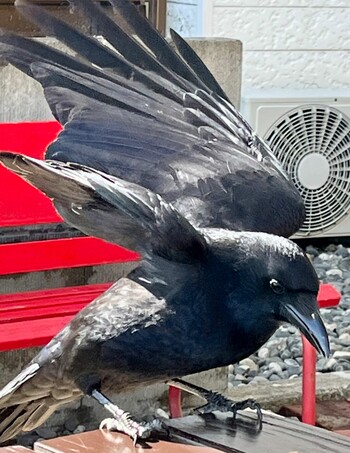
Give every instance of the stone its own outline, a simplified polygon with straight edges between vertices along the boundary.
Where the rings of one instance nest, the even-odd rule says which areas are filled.
[[[346,342],[350,342],[350,333],[341,333],[343,334],[339,335],[339,339],[338,337],[339,342],[343,343]]]
[[[296,375],[300,375],[302,370],[301,366],[298,365],[294,366],[288,367],[287,371],[288,373],[288,377],[290,377]]]
[[[348,271],[349,273],[350,269],[350,258],[346,258],[342,260],[341,261],[339,264],[340,269],[342,269],[344,271]]]
[[[258,375],[259,376],[254,377],[252,381],[253,382],[259,384],[268,383],[268,379],[262,376]]]
[[[319,252],[314,246],[310,245],[308,246],[307,246],[305,250],[307,254],[312,255],[310,256],[317,257],[319,254]]]
[[[249,378],[253,378],[258,375],[259,371],[258,369],[253,369],[248,372],[248,376]]]
[[[339,255],[344,258],[349,256],[349,252],[347,248],[340,244],[340,246],[339,244],[335,253],[338,255]]]
[[[273,362],[269,364],[269,371],[270,369],[273,373],[278,374],[282,372],[282,368],[280,364],[278,363]]]
[[[30,433],[24,434],[22,435],[17,438],[17,443],[22,446],[32,448],[34,443],[39,439],[39,438],[38,434],[35,431]]]
[[[57,437],[57,433],[53,428],[47,427],[40,427],[35,430],[39,437],[45,439],[51,439]]]
[[[292,347],[291,350],[292,356],[293,358],[302,357],[302,351],[301,346],[299,347]]]
[[[322,358],[318,361],[318,362],[316,367],[317,371],[325,372],[330,371],[334,371],[337,365],[337,361],[333,358],[328,359]]]
[[[285,370],[285,371],[280,372],[282,373],[278,373],[278,376],[283,380],[288,379],[290,375],[288,371],[289,370]]]
[[[327,261],[331,260],[331,256],[329,254],[325,253],[322,253],[318,255],[319,260],[323,261]]]
[[[277,330],[275,334],[275,337],[279,338],[282,337],[282,338],[285,337],[289,337],[290,333],[289,333],[288,329],[284,328],[281,328]]]
[[[241,374],[236,374],[235,376],[235,380],[240,381],[245,381],[246,379],[246,377]]]
[[[286,366],[284,361],[283,360],[283,359],[278,356],[274,356],[267,359],[266,360],[266,364],[269,368],[270,364],[276,363],[280,365],[279,366],[283,369],[281,370],[285,369]]]
[[[278,381],[282,379],[276,374],[272,374],[269,379],[269,380],[273,382],[274,381]]]
[[[248,358],[241,360],[239,363],[240,366],[244,366],[248,367],[248,371],[253,370],[258,370],[259,367],[258,366],[251,358]]]
[[[232,390],[233,388],[239,386],[237,385],[241,383],[238,381],[231,381],[233,382],[229,382],[228,385],[228,390]]]
[[[287,359],[291,357],[291,353],[288,349],[284,349],[281,353],[281,357],[283,360]]]
[[[332,332],[336,331],[337,327],[337,324],[333,322],[334,323],[329,323],[325,322],[325,326],[327,330],[328,331],[332,331]]]
[[[75,434],[79,434],[86,431],[86,427],[83,425],[78,425],[76,429],[75,429],[73,433]]]
[[[340,280],[343,276],[343,271],[341,269],[337,269],[333,268],[325,272],[328,277],[333,277],[340,278]]]
[[[273,374],[272,370],[265,370],[264,372],[263,370],[262,376],[266,378],[267,379],[269,379],[272,374]]]
[[[235,369],[236,375],[241,375],[245,376],[247,375],[249,370],[249,366],[245,365],[240,365]]]
[[[287,359],[284,361],[288,368],[289,367],[297,367],[299,366],[298,362],[294,359]]]
[[[293,335],[299,332],[297,328],[291,325],[288,325],[288,330],[289,334],[292,334]]]
[[[269,349],[266,347],[262,347],[258,352],[258,357],[262,359],[265,359],[269,356],[270,352],[269,354]]]
[[[68,431],[72,433],[73,433],[79,424],[79,422],[76,416],[73,415],[65,420],[64,424],[64,428]]]

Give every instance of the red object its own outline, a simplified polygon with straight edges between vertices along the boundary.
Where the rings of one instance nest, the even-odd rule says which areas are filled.
[[[302,388],[302,421],[307,424],[314,425],[316,424],[316,350],[304,336],[302,336],[303,348],[303,365]],[[321,284],[318,295],[317,300],[320,308],[324,308],[337,306],[341,299],[341,295],[332,285],[326,284]]]
[[[0,165],[0,179],[2,187],[7,189],[1,191],[0,202],[0,227],[46,223],[61,222],[62,220],[55,210],[50,199],[37,189],[27,183],[18,176],[12,173]],[[33,157],[42,159],[48,144],[55,140],[58,134],[62,129],[61,125],[57,122],[51,122],[0,124],[0,150],[18,152]]]
[[[182,414],[181,399],[181,390],[178,388],[171,386],[170,385],[168,393],[169,401],[169,410],[172,418],[177,418],[182,417],[183,413]]]
[[[327,308],[336,306],[340,303],[341,295],[338,290],[331,285],[329,284],[321,284],[319,290],[318,296],[317,297],[317,301],[320,308]]]
[[[76,287],[60,288],[16,294],[0,295],[0,350],[44,345],[84,306],[106,289],[111,284],[101,284]],[[137,254],[114,244],[110,244],[99,239],[88,237],[80,237],[4,244],[0,245],[0,275],[9,275],[40,271],[107,264],[136,260],[140,257]],[[0,165],[0,179],[5,190],[0,192],[0,227],[13,227],[63,221],[56,212],[50,199],[21,179]],[[54,140],[62,127],[56,122],[0,124],[0,150],[18,152],[37,158],[42,158],[48,144]]]
[[[111,286],[111,282],[99,284],[35,291],[5,295],[0,295],[0,351],[31,347],[42,346],[48,343],[76,314],[79,311]]]
[[[98,239],[90,237],[80,237],[78,238],[57,239],[51,240],[5,244],[0,245],[0,275],[6,275],[10,274],[67,268],[105,264],[137,260],[139,257],[136,253]]]
[[[316,376],[315,372],[316,368],[316,351],[315,349],[306,338],[302,334],[303,352],[303,361],[302,384],[302,420],[303,422],[311,425],[315,425],[316,421]]]

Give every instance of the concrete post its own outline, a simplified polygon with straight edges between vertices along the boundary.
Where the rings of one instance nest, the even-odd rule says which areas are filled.
[[[189,38],[185,39],[205,63],[214,76],[220,84],[232,103],[238,108],[240,107],[241,85],[242,61],[242,45],[241,41],[237,40],[221,38],[213,38],[201,39]]]

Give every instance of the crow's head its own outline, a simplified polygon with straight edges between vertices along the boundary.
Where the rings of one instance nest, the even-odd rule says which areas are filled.
[[[319,352],[326,356],[330,353],[328,336],[318,310],[317,297],[319,286],[317,275],[311,263],[301,248],[288,239],[264,233],[255,233],[245,232],[239,233],[220,230],[208,230],[208,242],[211,244],[215,262],[220,266],[222,278],[221,284],[225,289],[228,302],[235,320],[241,316],[253,319],[255,323],[258,316],[262,324],[270,325],[271,329],[279,323],[287,321],[299,329]]]

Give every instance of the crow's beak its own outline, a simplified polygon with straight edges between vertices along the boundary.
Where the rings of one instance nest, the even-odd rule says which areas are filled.
[[[318,309],[314,303],[314,309],[310,309],[309,305],[301,304],[299,308],[297,304],[286,304],[284,307],[284,317],[293,325],[298,328],[301,332],[317,350],[321,354],[326,357],[329,357],[330,351],[329,339]]]

